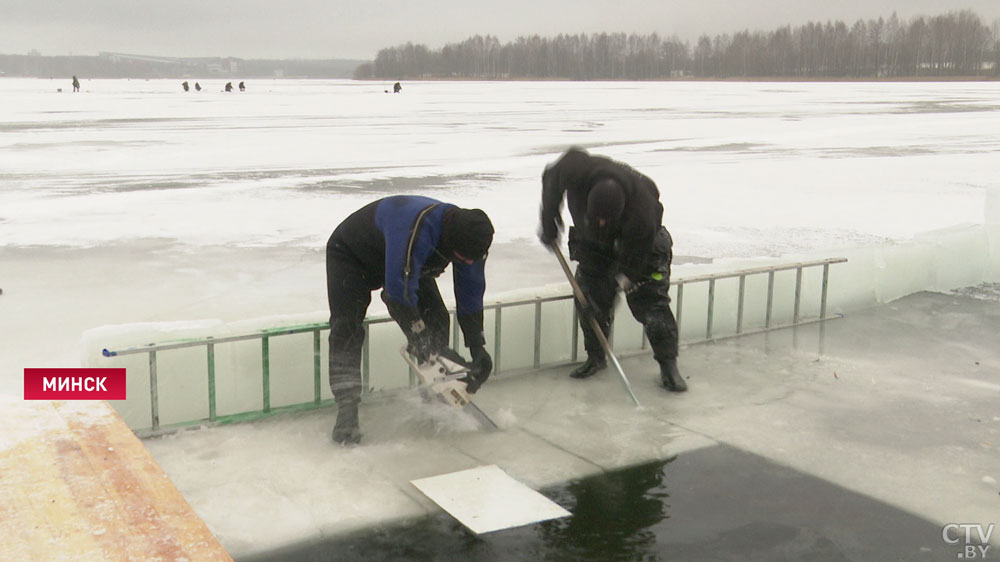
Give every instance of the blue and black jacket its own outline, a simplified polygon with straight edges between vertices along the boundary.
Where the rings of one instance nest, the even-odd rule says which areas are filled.
[[[431,198],[419,196],[391,196],[374,202],[358,210],[339,225],[331,237],[331,245],[336,243],[339,253],[353,259],[371,290],[384,288],[383,298],[392,310],[405,310],[407,315],[415,315],[420,305],[418,291],[421,279],[438,278],[451,262],[458,319],[468,347],[483,346],[482,322],[483,298],[485,291],[485,258],[470,264],[451,261],[451,251],[440,247],[442,226],[449,211],[458,207]]]

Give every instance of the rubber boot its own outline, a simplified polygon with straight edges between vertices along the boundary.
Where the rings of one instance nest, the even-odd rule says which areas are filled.
[[[668,359],[660,363],[660,367],[661,381],[663,385],[668,391],[677,392],[683,392],[687,390],[687,386],[677,367],[676,359]]]
[[[359,427],[358,408],[359,404],[357,400],[339,402],[337,418],[332,435],[333,440],[339,444],[348,445],[359,444],[361,436]]]
[[[607,364],[605,357],[597,357],[593,355],[588,355],[586,362],[571,373],[570,376],[573,378],[581,379],[589,377],[606,368]]]

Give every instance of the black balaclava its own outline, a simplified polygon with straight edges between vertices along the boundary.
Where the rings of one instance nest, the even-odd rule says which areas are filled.
[[[445,250],[458,252],[462,257],[473,260],[478,260],[484,257],[489,249],[493,240],[494,228],[486,213],[479,209],[468,209],[456,208],[447,215],[443,224],[440,245]],[[453,259],[452,255],[447,255],[447,259]]]
[[[594,232],[604,236],[616,233],[620,229],[625,203],[624,189],[615,179],[605,178],[597,181],[591,188],[588,195],[587,212],[586,216],[588,227]]]

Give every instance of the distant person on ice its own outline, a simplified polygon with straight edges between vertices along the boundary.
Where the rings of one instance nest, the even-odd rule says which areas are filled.
[[[183,91],[188,92],[189,90],[189,83],[186,81],[182,82]]]
[[[225,86],[225,92],[232,92],[233,88],[233,86],[231,82],[227,82],[227,83]]]
[[[245,91],[246,88],[245,85],[243,81],[241,81],[238,86],[238,87],[241,92]]]
[[[672,257],[672,238],[662,223],[663,207],[659,200],[659,190],[652,180],[625,164],[572,147],[543,172],[539,238],[548,247],[557,244],[562,223],[561,212],[564,194],[574,226],[569,229],[568,240],[570,259],[578,262],[575,278],[588,299],[599,325],[607,336],[613,322],[613,312],[618,289],[622,289],[634,317],[642,324],[660,368],[661,382],[668,391],[683,392],[688,388],[677,367],[678,331],[675,318],[669,306],[669,280]],[[587,355],[586,362],[570,374],[575,378],[588,377],[607,367],[605,352],[587,319],[581,313],[580,318]]]
[[[74,75],[72,78],[72,82],[73,92],[78,92],[80,89],[80,84],[78,78]]]
[[[337,443],[354,444],[360,441],[358,409],[362,388],[360,367],[364,332],[363,323],[373,290],[382,289],[381,298],[407,338],[409,351],[423,362],[433,353],[458,357],[448,346],[450,318],[435,280],[451,263],[457,308],[457,318],[472,358],[466,389],[472,394],[485,382],[492,370],[492,359],[485,349],[483,330],[483,297],[485,290],[485,260],[494,232],[490,218],[480,209],[466,209],[421,196],[391,196],[366,205],[346,218],[332,233],[326,248],[327,287],[330,312],[329,361],[330,386],[339,409],[332,437]]]
[[[196,91],[201,91],[202,87],[201,89],[200,83],[197,82],[196,81],[195,86]]]
[[[400,93],[402,89],[400,82],[396,82],[393,87],[393,93]]]

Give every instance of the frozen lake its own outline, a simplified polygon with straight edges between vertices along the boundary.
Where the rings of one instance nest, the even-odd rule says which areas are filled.
[[[329,234],[342,218],[368,201],[393,193],[417,193],[488,211],[498,231],[488,270],[489,294],[561,281],[561,271],[535,240],[541,171],[572,144],[628,162],[654,179],[660,188],[678,265],[769,256],[906,241],[918,232],[965,223],[982,223],[986,188],[996,183],[994,167],[1000,146],[1000,83],[579,83],[407,82],[401,95],[384,94],[388,84],[347,81],[250,81],[247,92],[221,93],[222,80],[202,80],[205,91],[184,93],[178,80],[84,80],[81,93],[70,93],[67,80],[5,79],[0,81],[0,287],[0,369],[0,390],[19,395],[24,366],[76,366],[80,332],[106,324],[301,315],[321,321],[326,313],[322,249]]]

